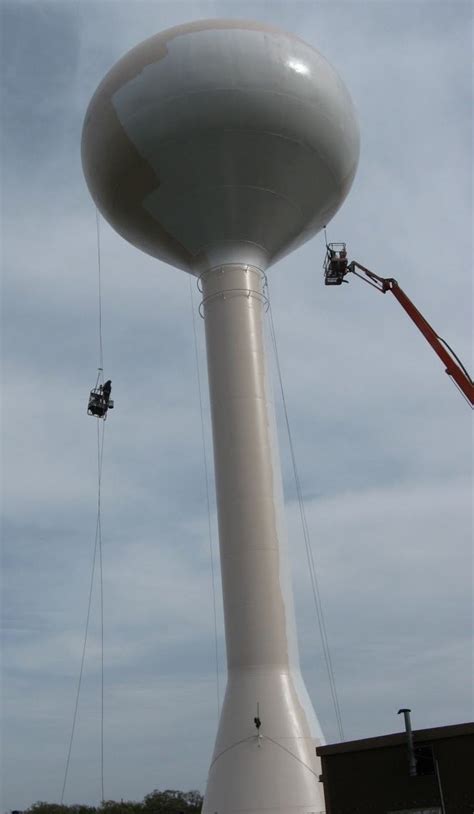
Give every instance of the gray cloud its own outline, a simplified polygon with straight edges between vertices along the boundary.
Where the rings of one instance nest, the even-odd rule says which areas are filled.
[[[322,50],[347,82],[359,111],[362,135],[361,163],[352,194],[328,231],[331,239],[348,239],[351,255],[381,274],[396,277],[443,336],[468,362],[472,321],[470,301],[472,253],[470,4],[461,2],[240,3],[3,3],[2,171],[4,177],[2,233],[3,299],[3,595],[4,809],[25,807],[37,799],[59,799],[82,644],[95,522],[96,478],[96,428],[84,411],[97,364],[97,276],[95,214],[82,177],[79,148],[82,119],[90,97],[106,70],[129,48],[155,31],[187,20],[214,16],[255,17],[294,31]],[[354,282],[334,292],[321,284],[324,243],[321,235],[270,271],[272,303],[293,436],[318,570],[347,738],[377,735],[400,727],[395,711],[407,703],[417,727],[462,721],[473,713],[469,691],[471,631],[471,463],[466,439],[469,413],[435,356],[394,301]],[[112,377],[117,406],[106,425],[103,491],[104,570],[106,629],[106,795],[138,799],[155,787],[203,788],[216,728],[213,623],[206,502],[188,279],[125,244],[101,222],[105,371]],[[328,740],[338,739],[313,611],[280,398],[275,382],[302,662],[308,687]],[[66,800],[96,803],[99,797],[99,652],[98,599],[95,591],[87,660]],[[211,449],[202,324],[197,318],[208,453]],[[221,681],[225,676],[220,588],[218,594]],[[214,548],[217,540],[213,497],[211,493]]]

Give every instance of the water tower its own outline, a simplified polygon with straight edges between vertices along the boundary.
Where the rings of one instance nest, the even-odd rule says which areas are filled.
[[[199,277],[203,295],[213,437],[228,671],[228,682],[205,794],[204,814],[243,812],[259,814],[311,814],[325,809],[315,749],[322,736],[300,672],[282,509],[281,476],[275,440],[273,407],[264,346],[265,274],[273,264],[316,234],[335,214],[349,191],[358,162],[359,138],[353,106],[341,79],[323,57],[301,39],[264,24],[237,20],[208,20],[177,26],[149,38],[120,59],[98,87],[85,117],[82,144],[83,167],[90,191],[102,215],[124,238],[148,254]]]

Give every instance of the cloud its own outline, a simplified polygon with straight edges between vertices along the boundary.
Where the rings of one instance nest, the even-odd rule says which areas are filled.
[[[2,221],[3,311],[3,668],[5,809],[25,807],[38,798],[57,800],[61,789],[84,631],[96,519],[96,427],[85,411],[98,366],[96,217],[82,175],[79,146],[84,111],[97,83],[118,57],[150,33],[189,19],[223,16],[259,18],[292,30],[322,50],[348,84],[359,111],[362,134],[361,163],[351,196],[328,230],[329,239],[347,239],[351,255],[378,273],[395,277],[437,329],[469,364],[472,318],[469,300],[472,249],[470,9],[462,3],[403,3],[337,4],[53,3],[3,3],[3,217]],[[269,281],[287,406],[319,578],[346,736],[353,739],[401,729],[396,709],[408,703],[416,728],[462,721],[470,715],[471,576],[471,462],[467,442],[469,413],[434,354],[390,295],[382,296],[355,280],[335,291],[322,285],[322,235],[270,270]],[[216,729],[214,634],[206,491],[188,278],[126,245],[100,221],[105,369],[112,379],[116,408],[107,421],[102,489],[105,625],[106,796],[140,799],[155,787],[203,788]],[[274,375],[302,664],[307,684],[328,740],[338,739],[307,573],[281,396]],[[68,801],[95,802],[99,799],[100,638],[97,581],[94,588],[89,643],[67,794]],[[202,320],[196,318],[210,480],[213,472]],[[216,561],[221,686],[225,681],[222,605]],[[211,488],[211,522],[215,558],[217,541],[214,492]]]

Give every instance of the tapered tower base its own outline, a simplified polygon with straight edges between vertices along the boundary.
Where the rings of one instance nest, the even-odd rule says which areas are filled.
[[[324,811],[322,785],[319,781],[320,765],[315,753],[315,746],[322,741],[310,731],[309,719],[314,719],[311,714],[309,701],[300,675],[268,670],[250,669],[231,673],[229,679],[220,724],[209,775],[203,814],[228,814],[244,811],[285,814],[306,814]],[[257,731],[254,721],[255,698],[264,699],[257,703],[261,725]]]

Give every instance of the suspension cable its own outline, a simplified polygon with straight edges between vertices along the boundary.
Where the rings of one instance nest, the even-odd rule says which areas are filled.
[[[101,510],[101,489],[103,454],[103,447],[105,431],[105,421],[102,422],[102,443],[99,445],[100,430],[98,418],[97,421],[98,461],[97,504],[97,516],[99,563],[100,591],[100,619],[101,641],[101,694],[100,715],[101,719],[100,734],[100,760],[101,782],[101,801],[105,800],[104,793],[104,602],[103,579],[102,533]],[[104,363],[103,358],[102,313],[102,291],[101,268],[101,239],[99,210],[96,206],[97,259],[98,277],[98,330],[99,352],[99,376],[101,371],[103,376]]]
[[[206,487],[206,498],[207,504],[208,526],[209,545],[211,572],[214,626],[215,662],[216,684],[217,719],[219,720],[220,714],[220,694],[219,661],[217,618],[215,574],[213,546],[213,540],[210,503],[209,471],[206,447],[203,402],[198,347],[196,322],[194,304],[192,281],[191,274],[189,277],[190,301],[191,306],[197,380],[199,399],[202,443],[204,472]]]
[[[270,332],[274,353],[284,413],[298,501],[306,553],[314,603],[319,627],[331,694],[340,738],[344,741],[344,731],[329,643],[321,595],[305,510],[302,487],[297,465],[289,418],[276,338],[270,294],[267,280],[267,287],[269,303]]]
[[[70,763],[76,725],[85,660],[91,612],[93,591],[97,558],[99,563],[100,621],[101,659],[100,727],[100,756],[101,798],[103,803],[105,798],[104,793],[104,606],[101,508],[101,489],[105,428],[105,422],[97,419],[97,504],[96,523],[88,601],[81,660],[70,736],[61,795],[61,804],[63,803]],[[103,380],[103,349],[102,324],[101,250],[99,213],[96,206],[95,214],[96,220],[97,262],[98,280],[98,349],[99,363],[95,389]],[[100,427],[102,422],[102,432]]]
[[[98,280],[98,328],[99,350],[99,371],[103,371],[103,349],[102,326],[102,296],[101,273],[101,252],[100,229],[100,218],[97,206],[95,211],[96,217],[97,254]]]
[[[101,592],[101,638],[102,644],[101,695],[102,699],[101,710],[101,781],[102,799],[104,799],[103,744],[103,619],[102,562],[101,517],[101,484],[105,431],[105,422],[102,422],[102,433],[100,433],[100,423],[97,419],[97,451],[98,473],[98,493],[96,523],[87,609],[80,667],[72,723],[63,782],[60,803],[63,804],[70,763],[77,718],[80,694],[84,669],[87,644],[90,621],[97,556],[99,552],[99,565]]]
[[[97,418],[98,462],[98,489],[97,512],[98,540],[99,564],[100,598],[100,621],[101,643],[101,690],[100,713],[100,762],[101,784],[101,800],[103,804],[105,798],[104,793],[104,602],[103,579],[103,560],[102,537],[101,506],[101,489],[103,454],[103,448],[105,432],[105,421],[101,422]],[[102,441],[100,445],[100,454],[99,450],[100,422],[102,424]]]

